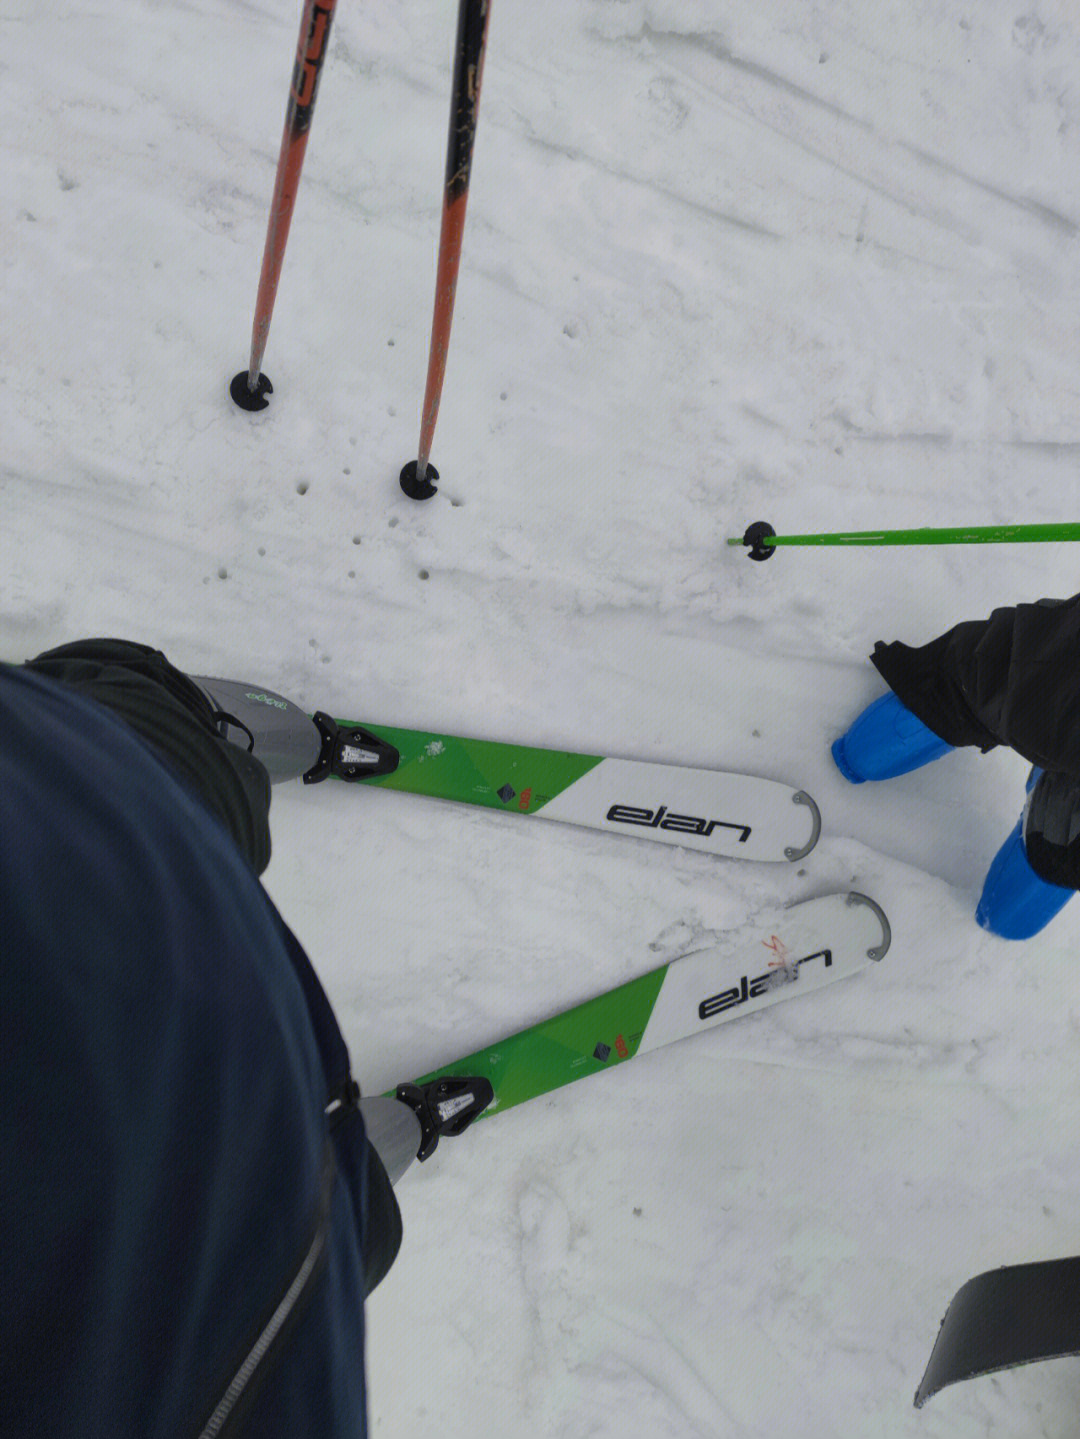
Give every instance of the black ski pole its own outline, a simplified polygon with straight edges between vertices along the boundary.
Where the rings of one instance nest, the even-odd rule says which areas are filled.
[[[406,463],[400,474],[400,487],[410,497],[419,501],[434,496],[439,472],[428,463],[443,387],[460,260],[477,120],[490,5],[490,0],[460,0],[453,80],[449,136],[434,311],[427,378],[417,459]]]

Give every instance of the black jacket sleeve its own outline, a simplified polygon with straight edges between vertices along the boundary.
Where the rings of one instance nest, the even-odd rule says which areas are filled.
[[[979,745],[984,751],[1003,743],[1036,766],[1080,779],[1080,595],[1065,600],[1047,600],[994,610],[987,620],[963,622],[922,647],[878,642],[870,659],[903,704],[946,741],[957,746]]]

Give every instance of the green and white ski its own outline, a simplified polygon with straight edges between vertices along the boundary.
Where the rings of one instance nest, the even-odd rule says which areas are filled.
[[[499,1112],[647,1052],[846,978],[884,957],[891,943],[890,925],[881,907],[865,896],[851,891],[808,900],[731,934],[716,946],[693,952],[398,1087],[388,1095],[404,1103],[417,1115],[421,1140],[417,1158],[428,1158],[441,1135],[458,1133],[477,1118]]]
[[[820,815],[814,801],[806,792],[774,780],[722,771],[587,754],[340,719],[318,712],[312,717],[288,699],[264,688],[229,680],[198,679],[222,714],[225,736],[246,745],[249,733],[255,736],[255,750],[275,781],[301,777],[309,784],[329,777],[643,838],[730,857],[762,861],[799,861],[811,851],[820,833]]]

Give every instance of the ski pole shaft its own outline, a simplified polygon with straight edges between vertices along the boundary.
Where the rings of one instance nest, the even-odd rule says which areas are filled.
[[[316,100],[323,62],[326,54],[336,0],[305,0],[269,219],[256,304],[248,372],[234,378],[231,388],[232,397],[242,408],[261,409],[266,407],[265,393],[273,391],[269,381],[259,373],[263,359]]]
[[[433,321],[417,458],[401,471],[401,488],[414,499],[429,498],[436,490],[431,482],[439,473],[428,464],[443,387],[460,263],[491,0],[460,0],[452,91],[449,133]]]
[[[756,522],[740,537],[728,538],[727,545],[745,545],[751,547],[750,558],[765,559],[779,546],[912,545],[987,543],[1024,543],[1080,540],[1080,523],[1032,524],[844,532],[798,535],[777,535],[766,522]]]

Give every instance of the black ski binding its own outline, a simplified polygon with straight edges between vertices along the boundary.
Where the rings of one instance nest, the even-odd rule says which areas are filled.
[[[396,1090],[396,1098],[405,1103],[417,1114],[421,1128],[421,1144],[416,1156],[423,1162],[433,1153],[441,1136],[460,1134],[490,1105],[494,1097],[493,1087],[485,1077],[443,1076],[421,1087],[414,1084],[400,1084]]]
[[[395,747],[360,726],[341,726],[327,714],[318,711],[313,717],[323,741],[320,755],[310,770],[302,776],[305,784],[316,783],[332,775],[347,781],[364,780],[393,773],[399,765],[400,755]]]

